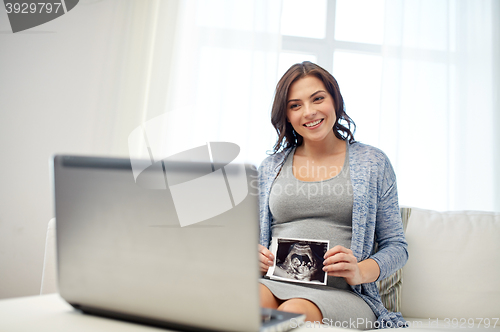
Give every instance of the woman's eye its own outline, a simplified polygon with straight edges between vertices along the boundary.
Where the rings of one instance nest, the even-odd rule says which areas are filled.
[[[297,104],[293,104],[289,107],[292,109],[299,107],[299,105]]]
[[[314,100],[314,101],[318,101],[324,99],[324,97],[322,96],[318,97],[317,96]]]

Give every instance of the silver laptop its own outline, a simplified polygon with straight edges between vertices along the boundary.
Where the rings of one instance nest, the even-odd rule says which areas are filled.
[[[179,330],[236,331],[282,331],[301,324],[305,317],[301,315],[265,310],[259,307],[258,279],[260,275],[258,265],[258,201],[255,169],[241,164],[217,164],[163,160],[155,163],[137,160],[58,155],[53,158],[53,174],[57,231],[58,279],[60,295],[74,307],[88,313]]]

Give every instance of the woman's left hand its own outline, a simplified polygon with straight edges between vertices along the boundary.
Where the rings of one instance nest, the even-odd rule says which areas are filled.
[[[329,276],[341,277],[345,278],[346,282],[350,285],[357,285],[363,283],[363,278],[356,258],[351,250],[339,245],[337,245],[326,252],[324,256],[325,259],[323,263],[324,264],[323,271],[327,272]]]

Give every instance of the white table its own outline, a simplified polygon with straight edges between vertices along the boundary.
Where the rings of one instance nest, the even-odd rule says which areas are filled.
[[[89,315],[83,314],[69,305],[57,294],[16,298],[0,300],[0,332],[30,331],[45,332],[78,332],[82,331],[103,332],[111,332],[115,331],[126,332],[164,332],[169,330]],[[413,319],[407,317],[407,321],[414,323],[421,322],[420,326],[415,325],[402,331],[406,332],[415,331],[419,332],[430,331],[452,332],[458,330],[462,332],[475,332],[500,331],[500,325],[493,328],[478,327],[457,329],[447,328],[443,320]],[[296,332],[303,332],[317,330],[323,331],[348,332],[357,330],[350,330],[323,325],[312,328],[304,327],[292,330]]]

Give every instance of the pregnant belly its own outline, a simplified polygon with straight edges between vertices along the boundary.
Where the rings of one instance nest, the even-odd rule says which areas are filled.
[[[300,220],[277,224],[273,224],[271,228],[271,233],[272,237],[296,238],[300,239],[321,240],[329,240],[329,248],[332,248],[337,245],[341,245],[347,248],[350,248],[352,233],[352,228],[349,226],[336,225],[333,221],[319,220]]]

